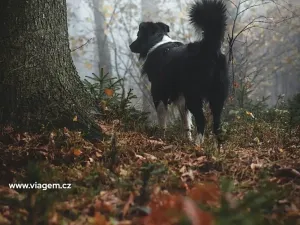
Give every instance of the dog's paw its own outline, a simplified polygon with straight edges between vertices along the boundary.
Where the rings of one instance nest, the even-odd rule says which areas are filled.
[[[186,132],[186,136],[188,140],[188,141],[192,142],[193,141],[192,134],[190,130],[189,130],[187,131]]]
[[[203,136],[200,132],[199,135],[198,133],[195,139],[195,145],[197,146],[201,146],[204,142],[204,134]]]

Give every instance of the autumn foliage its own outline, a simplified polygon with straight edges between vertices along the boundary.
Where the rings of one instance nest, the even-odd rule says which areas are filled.
[[[220,196],[220,190],[216,185],[212,184],[200,184],[190,190],[187,190],[187,196],[177,195],[171,195],[165,192],[153,195],[150,204],[151,213],[143,219],[143,225],[155,225],[159,224],[164,225],[170,225],[177,224],[186,217],[190,221],[192,225],[210,225],[214,224],[214,219],[211,213],[203,210],[198,206],[200,204],[208,206],[216,206],[219,204]]]

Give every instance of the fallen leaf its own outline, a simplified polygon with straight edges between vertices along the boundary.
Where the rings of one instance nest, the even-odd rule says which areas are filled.
[[[205,183],[207,184],[198,184],[194,187],[188,192],[188,196],[195,201],[199,203],[206,204],[213,206],[217,206],[219,204],[220,198],[220,190],[218,186],[214,184],[210,183]]]
[[[11,198],[15,198],[20,199],[20,194],[16,191],[15,190],[10,188],[6,186],[2,186],[1,184],[0,189],[0,195],[4,197]]]
[[[116,224],[121,225],[131,225],[132,223],[132,221],[128,220],[123,220],[125,221],[120,221]]]
[[[65,126],[63,130],[64,130],[64,135],[67,137],[71,137],[70,133],[69,135],[69,131]]]
[[[162,141],[153,140],[149,140],[150,143],[156,145],[164,145],[164,142]]]
[[[185,166],[181,167],[182,168],[178,171],[181,173],[185,173],[187,171],[186,166]]]
[[[135,153],[135,157],[139,159],[145,160],[146,158],[140,155],[136,154]]]
[[[103,216],[100,212],[96,212],[94,218],[94,224],[97,225],[107,225],[109,224],[106,219],[104,215]]]
[[[101,156],[102,158],[102,154],[100,152],[96,151],[95,155],[96,153],[96,157],[100,158]]]
[[[112,97],[114,93],[114,90],[112,89],[107,88],[105,89],[104,90],[105,94],[110,97]]]
[[[6,225],[10,225],[11,223],[8,219],[2,216],[2,214],[0,214],[0,224]]]
[[[171,149],[175,146],[171,145],[168,145],[168,146],[163,147],[162,150],[166,150]]]
[[[262,166],[262,163],[256,163],[258,164],[252,163],[250,166],[251,169],[254,170],[261,168],[262,168],[263,164]]]
[[[212,216],[210,213],[202,211],[192,199],[188,198],[184,198],[183,203],[183,210],[191,222],[192,225],[210,225],[214,224],[214,221]]]
[[[185,212],[185,213],[189,219],[191,221],[192,225],[201,225],[199,218],[199,209],[197,205],[189,198],[184,198],[183,203],[183,209]],[[208,225],[207,223],[206,225]]]
[[[252,140],[254,141],[258,144],[260,144],[260,141],[258,137],[256,137]]]
[[[181,175],[181,179],[183,180],[187,180],[189,177],[193,182],[194,178],[195,180],[194,173],[190,168],[189,170]]]
[[[120,168],[120,170],[119,174],[122,176],[127,176],[128,175],[128,171],[124,169]]]
[[[49,220],[49,224],[54,224],[52,225],[57,224],[58,224],[58,213],[55,212],[55,214],[54,212],[52,216],[51,214],[51,218]]]
[[[197,163],[201,163],[207,161],[207,157],[205,156],[201,156],[197,158]]]
[[[150,154],[146,153],[144,153],[144,156],[147,158],[145,159],[154,160],[152,161],[157,160],[157,157],[154,156]]]
[[[254,115],[252,115],[254,114],[248,111],[246,111],[246,114],[250,116],[254,119],[255,119]]]
[[[125,205],[124,204],[123,212],[122,210],[123,218],[128,212],[131,204],[133,204],[134,200],[134,194],[131,192],[129,197]]]
[[[82,153],[83,152],[79,149],[74,149],[73,152],[74,155],[77,156],[81,155]]]

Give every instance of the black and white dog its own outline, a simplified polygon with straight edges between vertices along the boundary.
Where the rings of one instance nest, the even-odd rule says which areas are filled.
[[[142,74],[147,75],[151,85],[151,92],[157,112],[160,125],[165,129],[166,125],[167,107],[169,103],[173,103],[177,104],[188,138],[192,140],[191,133],[191,117],[189,112],[191,112],[195,118],[197,130],[196,144],[201,144],[204,140],[205,117],[203,111],[203,101],[205,100],[209,102],[213,118],[213,131],[216,136],[220,133],[220,119],[223,107],[228,94],[229,79],[228,78],[228,70],[225,55],[221,53],[221,45],[224,38],[226,26],[226,6],[222,0],[201,0],[194,3],[191,7],[189,13],[190,22],[192,23],[198,33],[202,35],[202,39],[192,43],[184,44],[178,41],[173,40],[168,36],[169,26],[161,22],[142,22],[139,26],[139,30],[137,34],[137,38],[130,46],[131,52],[139,54],[139,58],[143,62],[142,69]]]

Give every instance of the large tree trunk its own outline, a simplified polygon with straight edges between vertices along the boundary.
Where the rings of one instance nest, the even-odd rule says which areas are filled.
[[[1,45],[0,57],[0,123],[10,123],[27,130],[33,130],[41,125],[48,125],[56,127],[81,128],[91,128],[100,135],[99,128],[94,123],[91,117],[92,103],[82,84],[71,59],[68,39],[66,1],[53,0],[32,0],[28,1],[10,0],[3,0],[4,9],[1,13],[0,30],[6,31],[6,34],[0,36],[0,47]],[[76,115],[78,119],[77,123],[72,120]]]

